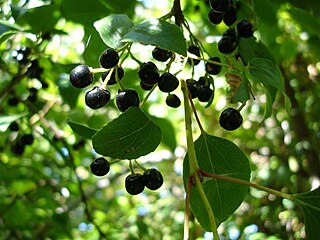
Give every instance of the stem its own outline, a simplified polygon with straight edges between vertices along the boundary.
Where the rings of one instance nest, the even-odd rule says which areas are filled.
[[[143,167],[141,164],[140,165],[136,159],[134,161],[137,166],[144,171],[148,170],[146,169],[148,168]]]
[[[288,199],[293,201],[295,199],[293,195],[285,193],[272,189],[259,185],[255,183],[250,182],[236,178],[226,176],[213,173],[211,173],[201,170],[202,175],[206,177],[209,177],[215,179],[219,179],[235,183],[239,184],[244,185],[258,189],[280,197]]]
[[[141,109],[146,102],[154,90],[157,86],[157,85],[156,83],[153,87],[148,93],[140,104],[139,108],[140,107]]]
[[[174,0],[173,6],[171,10],[172,15],[175,17],[175,24],[180,27],[184,20],[185,19],[183,13],[181,9],[181,5],[180,0]]]
[[[190,200],[191,182],[191,178],[189,175],[187,183],[186,195],[185,206],[184,223],[184,240],[188,240],[189,238],[189,223],[190,205]]]
[[[196,186],[199,193],[203,202],[205,208],[206,208],[214,238],[219,240],[219,236],[217,231],[217,227],[214,214],[212,210],[211,206],[205,193],[200,179],[199,176],[199,167],[193,141],[192,130],[191,113],[189,103],[189,94],[185,80],[181,80],[181,87],[183,94],[184,98],[185,118],[186,131],[189,165],[190,170],[189,173],[189,178],[194,176],[195,180]]]
[[[104,68],[90,68],[92,67],[89,68],[91,73],[95,74],[96,73],[100,73],[108,71],[108,69]]]
[[[192,110],[194,114],[198,125],[202,134],[206,132],[205,131],[202,126],[198,115],[195,107],[191,97],[189,93],[189,98],[190,104],[192,108]]]

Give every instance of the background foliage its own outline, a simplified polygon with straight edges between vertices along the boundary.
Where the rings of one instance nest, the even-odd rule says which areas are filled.
[[[113,102],[102,110],[93,111],[84,106],[84,92],[71,87],[68,78],[71,69],[79,63],[85,63],[93,67],[98,67],[98,57],[106,47],[92,23],[112,14],[126,14],[135,24],[149,18],[159,18],[170,10],[172,1],[98,0],[87,0],[25,1],[0,1],[0,67],[0,149],[0,239],[99,239],[104,234],[110,239],[182,239],[183,228],[184,192],[182,177],[182,160],[186,151],[182,107],[177,110],[169,109],[164,104],[164,95],[156,94],[145,105],[144,110],[154,116],[153,120],[160,126],[164,135],[160,146],[154,153],[140,159],[148,167],[155,166],[164,174],[165,185],[157,192],[146,191],[139,196],[129,196],[124,189],[124,179],[128,172],[128,164],[124,161],[112,166],[112,171],[106,177],[98,178],[90,174],[89,165],[96,155],[90,142],[73,133],[66,121],[82,122],[94,129],[98,129],[119,114]],[[251,178],[259,184],[289,193],[307,192],[319,186],[320,168],[319,154],[320,134],[319,116],[320,22],[320,8],[317,1],[254,0],[254,9],[258,17],[258,29],[255,34],[271,51],[285,79],[285,90],[293,105],[290,114],[285,111],[283,95],[277,96],[272,116],[263,121],[266,98],[258,85],[254,87],[255,99],[242,110],[245,121],[240,129],[234,132],[225,132],[218,125],[218,114],[227,106],[226,95],[228,87],[223,77],[215,77],[216,93],[213,104],[209,109],[197,104],[204,128],[211,134],[229,139],[238,145],[249,157],[252,171]],[[244,201],[235,214],[219,227],[219,233],[227,239],[305,239],[305,234],[302,215],[299,207],[290,202],[251,188]],[[213,26],[208,22],[207,15],[209,9],[207,1],[182,1],[183,12],[194,34],[212,55],[218,55],[216,40],[226,29],[225,25]],[[138,86],[137,65],[130,61],[125,67],[125,81],[128,86]],[[32,133],[35,139],[21,154],[16,147],[19,138],[26,133]],[[137,45],[133,49],[142,61],[150,59],[152,47]],[[192,237],[196,239],[207,238],[206,234],[195,221],[192,227]],[[20,132],[9,131],[8,127],[12,121],[19,122]],[[25,59],[17,49],[30,48],[30,54]],[[12,104],[13,98],[20,99],[17,105]],[[100,74],[94,76],[98,82]],[[114,97],[116,89],[112,89]]]

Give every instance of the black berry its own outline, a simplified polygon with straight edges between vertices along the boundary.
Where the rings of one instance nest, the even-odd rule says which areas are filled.
[[[208,62],[205,65],[206,72],[212,75],[216,75],[220,73],[222,68],[221,66]],[[221,63],[221,61],[219,57],[211,57],[209,60]]]
[[[237,44],[236,40],[231,37],[227,36],[225,36],[220,39],[218,43],[218,48],[219,52],[224,53],[222,54],[227,54],[231,53],[236,49],[237,45]]]
[[[27,89],[29,90],[29,94],[27,100],[31,102],[36,102],[38,98],[38,89],[34,88],[29,88],[31,89]]]
[[[102,157],[100,157],[96,159],[90,164],[90,169],[92,173],[93,174],[97,176],[102,176],[106,175],[109,171],[110,169],[110,165],[108,161],[104,158]]]
[[[127,192],[132,195],[136,195],[141,193],[142,192],[143,192],[145,186],[144,184],[143,177],[144,176],[139,173],[135,173],[127,176],[125,180],[125,187]]]
[[[29,134],[25,134],[21,136],[21,142],[26,145],[32,145],[32,144],[34,141],[34,137],[31,133]]]
[[[156,190],[160,188],[162,186],[163,182],[163,177],[161,173],[156,169],[154,168],[150,168],[152,169],[147,169],[143,174],[143,182],[146,187],[151,190]]]
[[[113,85],[117,83],[116,78],[116,70],[114,70],[111,75],[107,83],[107,85]],[[124,76],[124,72],[123,68],[119,67],[117,69],[118,79],[121,80]],[[110,70],[107,71],[102,73],[102,79],[104,82],[106,78],[110,72]]]
[[[119,56],[117,52],[115,50],[111,49],[107,49],[100,55],[99,60],[100,66],[104,68],[112,68],[116,66],[118,64],[119,60]]]
[[[12,145],[11,150],[14,154],[21,155],[22,155],[25,150],[25,146],[26,146],[25,144],[18,140],[19,141],[17,141]]]
[[[229,0],[210,0],[210,5],[212,9],[218,12],[225,12],[227,9],[229,5]]]
[[[201,102],[208,102],[210,98],[211,98],[213,94],[213,90],[208,86],[201,86],[199,90],[198,99]]]
[[[234,24],[237,20],[237,10],[235,6],[231,5],[229,7],[223,15],[223,22],[228,26],[230,26]]]
[[[85,96],[85,102],[87,106],[93,109],[97,109],[102,107],[106,105],[109,102],[110,98],[110,92],[107,90],[97,86],[87,92]]]
[[[70,74],[70,78],[69,78],[72,85],[77,88],[84,88],[90,85],[93,81],[93,75],[90,71],[89,67],[86,65],[78,65],[72,70]]]
[[[220,116],[219,121],[220,126],[226,130],[230,131],[235,130],[241,126],[243,119],[239,111],[233,108],[227,108],[222,112]]]
[[[208,14],[208,18],[210,22],[214,24],[218,24],[222,22],[223,17],[223,13],[222,12],[218,12],[212,9],[211,9]]]
[[[181,104],[181,102],[178,96],[174,94],[169,94],[166,98],[166,103],[169,107],[176,108],[180,106]]]
[[[11,106],[17,106],[19,102],[19,99],[16,97],[12,95],[11,94],[8,100],[8,104]]]
[[[36,59],[32,61],[30,66],[28,68],[27,73],[30,78],[35,78],[40,79],[41,75],[43,72],[43,68],[41,68],[37,59]]]
[[[144,63],[140,68],[138,72],[138,75],[141,81],[148,85],[152,85],[156,84],[159,80],[159,74],[157,66],[152,62],[146,62],[148,63]]]
[[[119,92],[116,97],[116,104],[119,110],[122,112],[126,111],[128,108],[133,106],[138,107],[140,102],[139,97],[136,91],[132,89],[126,89]]]
[[[14,131],[18,131],[19,129],[19,124],[15,121],[13,122],[11,122],[8,128],[10,129],[8,130]]]
[[[169,50],[162,49],[158,47],[156,47],[152,52],[152,54],[153,58],[161,62],[165,62],[170,58],[172,57],[172,52],[168,51]]]
[[[187,85],[187,86],[192,98],[194,98],[198,97],[200,87],[199,82],[192,79],[189,79],[186,81]]]
[[[253,31],[253,25],[249,22],[246,20],[241,20],[237,25],[237,30],[239,35],[244,38],[248,38],[252,36],[254,32]]]
[[[158,84],[159,89],[163,92],[171,92],[175,90],[179,85],[179,81],[175,76],[168,72],[164,72],[160,77]]]
[[[146,84],[142,81],[140,81],[140,85],[142,89],[148,91],[152,89],[153,87],[153,85],[150,85]]]
[[[192,54],[193,54],[198,57],[200,57],[200,50],[198,46],[192,45],[188,47],[187,51]],[[188,61],[191,65],[191,62],[192,60],[194,65],[198,65],[200,62],[200,60],[196,59],[192,59],[191,61],[189,57]]]

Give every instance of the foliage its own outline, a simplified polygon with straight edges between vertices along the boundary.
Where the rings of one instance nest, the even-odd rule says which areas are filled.
[[[320,167],[318,105],[320,59],[319,4],[315,1],[235,0],[238,20],[245,19],[253,23],[254,36],[247,38],[238,37],[236,50],[229,54],[221,54],[216,46],[227,30],[235,28],[236,22],[230,28],[223,23],[215,25],[208,20],[209,1],[144,1],[128,0],[100,1],[96,0],[24,1],[0,1],[0,113],[0,239],[183,239],[210,239],[214,238],[241,239],[316,239],[319,235],[319,191]],[[165,63],[155,62],[161,73],[170,72],[180,80],[179,88],[172,92],[184,101],[176,110],[165,105],[167,94],[160,91],[155,84],[149,92],[140,89],[138,71],[143,62],[154,61],[151,51],[156,46],[174,53]],[[79,64],[87,64],[94,75],[94,84],[109,88],[112,100],[105,107],[95,110],[88,108],[85,104],[86,89],[76,89],[70,84],[69,75],[72,69]],[[159,169],[164,176],[164,185],[157,191],[146,190],[137,196],[131,196],[125,192],[124,179],[130,172],[140,172],[152,167]],[[108,47],[116,49],[120,57],[118,66],[110,70],[108,77],[121,66],[126,73],[122,81],[115,73],[117,84],[110,86],[101,80],[102,73],[108,71],[99,66],[99,55]],[[185,80],[205,77],[205,83],[215,93],[206,104],[191,98]],[[219,115],[223,109],[231,106],[242,112],[243,122],[241,128],[231,132],[223,130],[219,125]],[[135,89],[142,100],[139,108],[133,106],[121,114],[114,100],[119,90],[125,88]],[[90,163],[102,154],[111,163],[111,169],[107,176],[97,178],[90,173]],[[221,67],[222,71],[211,79],[206,72],[206,62]],[[191,44],[200,48],[199,56],[186,51]],[[216,56],[223,60],[219,63],[208,59]]]

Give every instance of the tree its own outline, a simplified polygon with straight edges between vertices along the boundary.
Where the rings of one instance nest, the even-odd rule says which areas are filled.
[[[317,239],[320,230],[319,179],[320,175],[318,107],[320,41],[318,16],[320,9],[317,2],[253,0],[167,1],[149,1],[121,0],[108,1],[88,0],[84,1],[67,0],[63,1],[2,1],[0,27],[1,74],[0,101],[1,152],[0,157],[0,239],[183,239],[245,239],[263,239],[271,237],[279,239]]]

